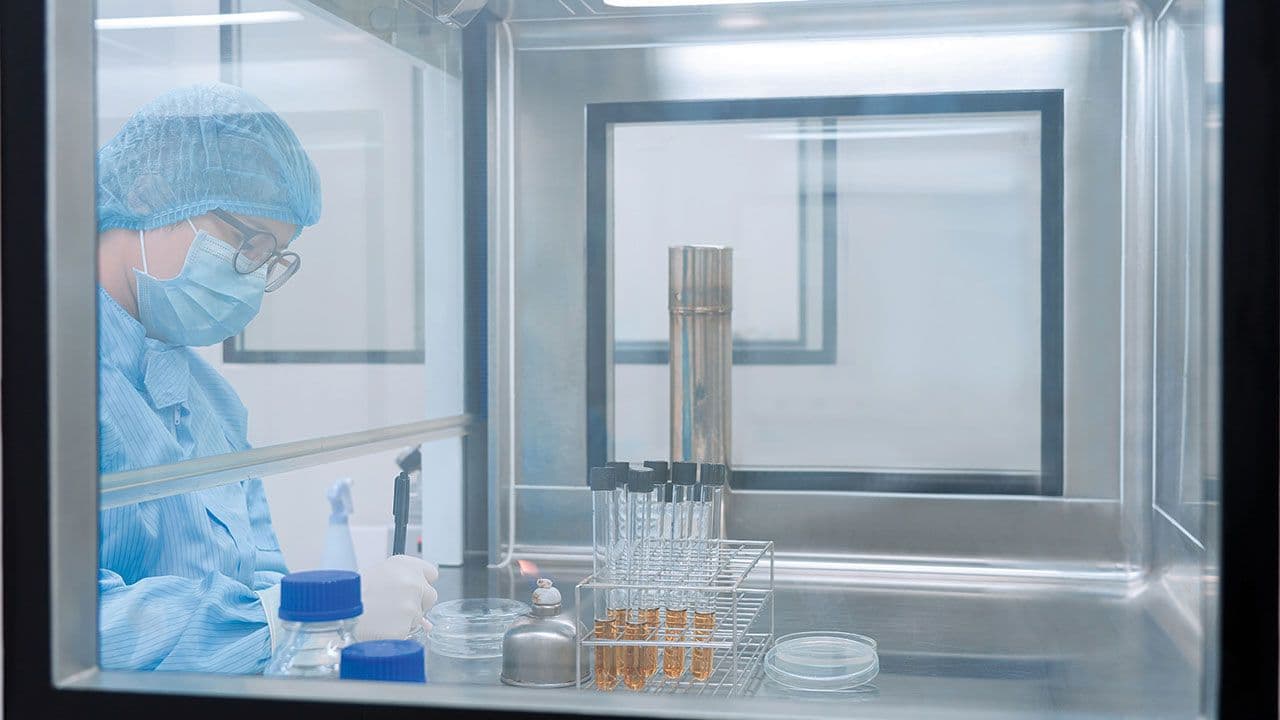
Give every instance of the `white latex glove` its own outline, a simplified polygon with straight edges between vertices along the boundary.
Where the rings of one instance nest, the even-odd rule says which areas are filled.
[[[437,594],[430,584],[438,578],[438,567],[418,558],[405,555],[396,555],[383,560],[361,574],[361,592],[364,609],[356,625],[355,633],[357,640],[405,639],[408,635],[426,623],[424,615],[437,601]]]

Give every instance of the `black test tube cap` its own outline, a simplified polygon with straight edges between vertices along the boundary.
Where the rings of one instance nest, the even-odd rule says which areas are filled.
[[[589,486],[592,491],[610,491],[614,490],[617,484],[617,470],[612,467],[605,466],[591,468],[589,474]]]
[[[628,488],[630,493],[650,493],[654,488],[654,477],[655,473],[653,469],[646,467],[632,467],[629,472],[628,481]]]
[[[668,462],[664,461],[646,461],[643,463],[644,467],[651,468],[655,472],[654,481],[655,484],[665,484],[670,482]]]
[[[697,477],[697,464],[690,462],[673,462],[671,465],[670,474],[671,480],[674,484],[683,485],[695,485]]]
[[[655,485],[660,486],[660,501],[665,502],[671,502],[673,495],[668,463],[665,461],[645,461],[643,466],[653,469],[655,473]]]
[[[723,486],[727,484],[728,470],[727,465],[716,463],[707,463],[700,466],[701,484],[711,486]]]

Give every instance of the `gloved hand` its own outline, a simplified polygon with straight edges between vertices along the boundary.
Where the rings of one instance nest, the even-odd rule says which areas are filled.
[[[396,555],[383,560],[361,574],[361,591],[364,610],[357,623],[355,633],[357,640],[404,639],[412,632],[426,623],[424,615],[437,601],[437,594],[430,584],[438,578],[439,572],[435,565],[417,558],[405,555]]]

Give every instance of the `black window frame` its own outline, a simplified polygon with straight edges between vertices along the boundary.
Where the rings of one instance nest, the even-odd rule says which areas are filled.
[[[1064,249],[1064,92],[1060,89],[712,100],[645,101],[592,103],[586,106],[586,427],[587,467],[599,465],[609,460],[609,382],[613,369],[609,363],[609,245],[610,128],[618,124],[637,123],[824,119],[848,117],[1036,112],[1040,118],[1041,360],[1041,438],[1040,472],[962,472],[735,470],[730,484],[738,489],[1059,496],[1063,494],[1064,418],[1063,263]],[[824,255],[836,253],[836,190],[834,159],[823,170]],[[779,364],[756,348],[735,343],[734,364]],[[835,258],[824,258],[824,293],[835,288]],[[665,348],[651,350],[647,362],[666,362]],[[829,362],[835,361],[835,327],[830,332]],[[824,155],[835,152],[835,141],[824,141]],[[828,320],[834,324],[836,308]]]

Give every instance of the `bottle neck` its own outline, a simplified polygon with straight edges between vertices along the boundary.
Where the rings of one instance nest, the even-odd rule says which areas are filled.
[[[536,604],[532,606],[531,615],[538,617],[551,617],[560,614],[561,608],[561,604],[549,605],[538,605]]]
[[[356,616],[337,620],[325,621],[281,621],[281,628],[287,632],[298,632],[319,633],[349,631],[353,630],[357,620]]]

